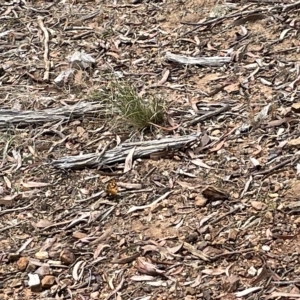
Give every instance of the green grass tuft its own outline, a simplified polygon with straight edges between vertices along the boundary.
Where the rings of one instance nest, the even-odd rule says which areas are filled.
[[[163,123],[164,117],[164,101],[157,98],[152,95],[148,95],[146,99],[139,96],[134,87],[123,81],[112,81],[105,91],[103,90],[90,96],[95,100],[95,96],[99,99],[104,102],[108,102],[112,107],[114,111],[118,111],[121,117],[137,129],[140,130],[150,128],[155,124],[158,125]]]

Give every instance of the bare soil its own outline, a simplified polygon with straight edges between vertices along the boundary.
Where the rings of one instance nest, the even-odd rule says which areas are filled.
[[[289,1],[234,1],[230,2],[193,0],[133,1],[5,1],[0,6],[0,115],[0,179],[0,299],[236,299],[295,299],[300,297],[299,228],[299,111],[299,4]],[[115,75],[135,86],[140,95],[146,99],[149,94],[160,97],[166,106],[165,123],[145,131],[137,131],[102,99],[98,91],[105,90]],[[83,167],[79,169],[56,167],[54,162],[68,156],[105,152],[125,142],[158,140],[168,136],[173,138],[198,133],[197,141],[173,152],[169,149],[155,155],[125,160],[96,168]],[[101,104],[101,108],[53,121],[20,120],[18,124],[6,121],[5,116],[28,111],[35,112],[94,102]],[[188,57],[231,57],[230,63],[215,67],[179,64],[165,59],[167,52]],[[54,82],[57,76],[71,67],[67,58],[76,51],[85,52],[96,61],[87,68],[75,68],[73,75],[59,85]],[[229,110],[205,119],[192,126],[183,126],[184,122],[219,109],[228,104]],[[118,186],[118,195],[109,195],[107,185],[113,178]]]

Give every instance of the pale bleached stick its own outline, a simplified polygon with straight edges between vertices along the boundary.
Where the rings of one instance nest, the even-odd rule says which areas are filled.
[[[43,32],[44,34],[44,54],[45,70],[43,79],[46,81],[50,80],[49,79],[50,66],[49,53],[49,45],[48,47],[49,39],[49,35],[48,31],[44,25],[43,21],[43,17],[39,16],[38,19],[38,24]]]

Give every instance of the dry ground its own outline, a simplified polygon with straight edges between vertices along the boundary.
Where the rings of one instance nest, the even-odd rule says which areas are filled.
[[[180,0],[145,1],[10,1],[0,4],[0,95],[1,103],[0,132],[1,157],[0,162],[0,299],[236,299],[295,299],[300,297],[299,228],[299,144],[299,91],[299,7],[290,1],[233,1],[220,9],[222,1]],[[53,162],[66,156],[100,152],[125,141],[155,140],[166,135],[176,137],[199,133],[198,141],[166,156],[134,158],[131,170],[124,173],[124,162],[100,168],[85,168],[78,170],[54,168]],[[163,127],[174,130],[154,127],[150,132],[135,130],[97,96],[97,91],[106,88],[112,76],[121,76],[127,82],[133,84],[144,98],[149,93],[161,98],[167,107]],[[105,109],[54,122],[42,121],[35,125],[36,118],[10,125],[4,118],[9,112],[36,111],[67,106],[97,100]],[[97,61],[91,68],[76,71],[73,77],[59,87],[53,80],[69,67],[67,57],[76,51],[84,51]],[[189,66],[165,60],[166,52],[195,57],[227,56],[232,58],[231,62],[218,67]],[[223,105],[229,105],[230,109],[189,127],[180,126],[187,119],[219,109]],[[118,197],[110,197],[101,192],[113,176],[120,189]],[[30,288],[28,279],[37,273],[42,282]],[[186,23],[201,23],[211,21],[198,28]],[[215,10],[224,14],[222,18],[212,14]],[[136,210],[132,208],[151,204]]]

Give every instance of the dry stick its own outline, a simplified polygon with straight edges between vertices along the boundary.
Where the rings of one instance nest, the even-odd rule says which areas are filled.
[[[103,195],[104,191],[103,190],[99,192],[94,194],[91,196],[87,198],[80,200],[75,200],[76,203],[80,203],[85,202],[90,200],[94,200],[100,197],[102,193]]]
[[[100,10],[96,10],[96,11],[85,16],[84,16],[79,20],[84,21],[85,21],[89,19],[91,19],[98,15],[101,11]]]
[[[8,213],[17,211],[21,210],[25,210],[32,206],[35,202],[34,200],[33,202],[28,205],[24,207],[15,208],[13,209],[9,209],[1,211],[0,212],[0,216],[1,216]]]
[[[0,228],[0,232],[2,232],[6,231],[6,230],[11,228],[15,228],[25,223],[26,222],[21,222],[21,223],[10,225],[6,227],[2,228]]]
[[[78,40],[82,38],[86,37],[93,34],[95,32],[89,31],[87,32],[82,33],[72,36],[71,38],[74,40]]]
[[[300,279],[296,280],[288,281],[272,281],[273,284],[282,285],[298,284],[300,283]]]
[[[215,18],[201,23],[197,23],[181,22],[182,24],[192,26],[197,26],[191,30],[188,31],[182,35],[182,37],[186,35],[195,31],[201,27],[204,26],[210,25],[215,23],[217,24],[224,20],[224,19],[235,18],[233,17],[243,16],[244,14],[251,13],[259,13],[263,11],[262,9],[257,9],[255,10],[243,12],[234,13],[229,15],[224,16]]]
[[[290,159],[288,159],[271,168],[270,169],[255,173],[252,174],[254,175],[265,175],[284,166],[287,164],[292,162],[293,160],[291,157]],[[294,162],[297,162],[300,158],[300,156],[294,160]]]
[[[154,167],[141,179],[141,183],[142,182],[154,172],[157,168],[158,167]]]
[[[45,71],[43,79],[46,81],[50,80],[49,79],[50,66],[49,55],[49,49],[48,45],[49,41],[49,34],[47,30],[44,25],[43,21],[43,17],[39,16],[38,19],[38,24],[42,30],[44,34],[44,57],[45,67]]]
[[[223,253],[212,257],[210,257],[211,261],[214,261],[218,259],[223,257],[232,255],[236,254],[240,254],[250,252],[254,252],[254,249],[250,248],[246,248],[248,249],[244,249],[239,251],[235,251]]]
[[[300,5],[300,1],[287,5],[285,5],[282,10],[283,12],[289,9],[294,8]]]
[[[189,31],[188,31],[181,36],[184,36],[195,31],[201,27],[204,26],[210,25],[214,23],[219,23],[225,19],[227,19],[237,17],[241,17],[244,15],[249,14],[260,13],[265,11],[269,11],[272,9],[268,8],[260,8],[262,9],[258,9],[241,12],[233,13],[222,17],[218,17],[199,24],[200,23],[195,23],[181,22],[182,24],[192,26],[196,26],[196,27]],[[278,7],[273,7],[272,10],[278,10],[279,8],[284,10],[284,8]]]
[[[219,222],[221,220],[227,216],[228,216],[241,209],[241,207],[238,207],[231,209],[229,212],[225,213],[216,219],[212,220],[214,221],[209,222],[210,224],[214,224]]]
[[[200,122],[210,118],[213,116],[219,115],[220,113],[228,111],[230,109],[230,105],[226,105],[212,112],[210,112],[202,116],[197,117],[192,120],[188,121],[184,123],[183,124],[184,127],[192,126]]]
[[[224,134],[218,139],[201,148],[200,151],[202,151],[206,149],[210,148],[221,142],[225,139],[229,137],[239,126],[237,126],[235,127],[228,132]]]
[[[287,3],[287,4],[289,3],[288,0],[248,0],[248,2],[256,3],[263,4],[261,3],[268,4],[277,4],[275,3],[283,4]]]

